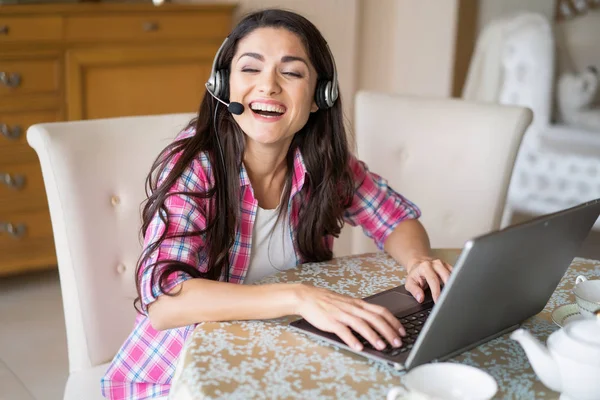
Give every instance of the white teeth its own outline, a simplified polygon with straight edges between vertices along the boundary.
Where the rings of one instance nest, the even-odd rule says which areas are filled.
[[[265,111],[272,112],[283,113],[285,112],[285,108],[278,106],[275,105],[256,102],[250,104],[251,109],[259,111]]]

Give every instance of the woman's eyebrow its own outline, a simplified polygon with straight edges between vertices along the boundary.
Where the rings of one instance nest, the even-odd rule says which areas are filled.
[[[310,70],[308,63],[304,58],[296,56],[289,56],[289,55],[281,58],[281,62],[284,63],[299,61],[305,64],[307,68],[309,68]]]
[[[241,54],[238,58],[239,61],[242,57],[247,56],[253,58],[254,58],[260,61],[264,61],[264,57],[261,54],[252,52],[248,52]]]
[[[288,55],[289,56],[284,56],[280,59],[282,63],[287,63],[297,61],[304,63],[308,68],[309,66],[308,62],[305,59],[301,57]],[[247,56],[258,60],[264,62],[265,60],[264,56],[258,53],[252,52],[247,52],[242,54],[238,57],[238,61],[239,60],[243,57]]]

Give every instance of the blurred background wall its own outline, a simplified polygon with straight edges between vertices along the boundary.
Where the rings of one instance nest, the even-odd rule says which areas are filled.
[[[580,72],[589,65],[600,66],[600,8],[593,9],[572,19],[557,19],[557,0],[325,0],[216,0],[222,2],[238,4],[233,22],[239,20],[246,13],[266,7],[281,7],[301,13],[310,19],[321,31],[329,43],[337,63],[340,85],[351,143],[353,144],[352,123],[354,94],[359,90],[373,90],[407,95],[442,97],[460,97],[478,35],[491,21],[523,12],[540,13],[552,22],[555,33],[557,75],[567,71]],[[343,234],[336,244],[337,254],[344,254],[350,240]],[[204,0],[178,0],[189,2],[208,2]]]

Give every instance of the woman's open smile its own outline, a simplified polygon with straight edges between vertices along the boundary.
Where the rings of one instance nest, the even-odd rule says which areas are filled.
[[[252,112],[254,117],[260,121],[267,122],[276,122],[282,119],[288,108],[282,103],[276,101],[270,100],[256,100],[250,102],[249,107]]]

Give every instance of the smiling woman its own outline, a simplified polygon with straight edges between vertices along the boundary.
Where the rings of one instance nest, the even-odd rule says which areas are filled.
[[[451,266],[431,256],[427,234],[418,220],[420,209],[390,187],[349,152],[344,126],[335,63],[324,38],[312,23],[298,14],[280,10],[264,10],[245,17],[233,30],[218,51],[197,118],[156,158],[147,180],[148,197],[143,210],[144,250],[137,265],[138,313],[135,329],[119,351],[102,381],[103,395],[113,399],[137,399],[168,395],[177,359],[187,337],[199,322],[275,318],[287,315],[299,315],[321,330],[336,334],[351,347],[362,349],[357,333],[381,351],[387,343],[398,348],[405,331],[399,321],[384,307],[304,284],[241,285],[306,262],[331,260],[333,241],[345,223],[362,227],[366,234],[409,270],[405,287],[421,302],[428,286],[436,300],[442,283],[448,280]]]

